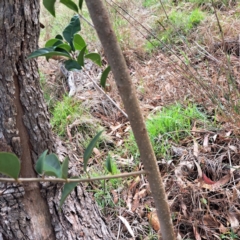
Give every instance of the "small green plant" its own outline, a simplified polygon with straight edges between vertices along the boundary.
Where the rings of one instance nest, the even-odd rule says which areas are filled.
[[[99,181],[99,184],[94,191],[94,196],[96,201],[101,209],[103,209],[106,207],[115,207],[111,194],[111,190],[113,190],[119,188],[122,184],[122,180],[120,179],[114,178],[116,179],[111,179],[107,181],[103,180]],[[105,165],[102,170],[96,169],[98,170],[90,170],[92,178],[93,177],[98,177],[103,175],[107,172],[112,174],[113,175],[121,173],[116,163],[109,154],[105,162]]]
[[[64,60],[63,63],[65,67],[68,71],[77,70],[81,70],[84,68],[86,59],[89,59],[100,67],[102,66],[101,56],[97,53],[88,51],[86,42],[83,38],[79,33],[81,29],[80,19],[78,14],[72,17],[68,26],[67,25],[61,34],[57,34],[54,38],[47,41],[44,48],[41,48],[35,51],[28,56],[28,59],[40,57],[44,56],[48,60],[57,56],[61,56]],[[105,88],[106,79],[109,73],[110,67],[107,67],[103,72],[100,80],[100,84]],[[55,11],[54,7],[55,1],[52,1],[50,4],[47,0],[43,5],[51,12],[54,17],[55,15]],[[76,4],[71,1],[70,5],[66,2],[62,3],[70,8],[78,12],[78,8]]]
[[[62,163],[56,154],[52,153],[47,155],[48,151],[49,150],[45,150],[40,156],[35,164],[35,168],[36,172],[44,178],[47,176],[56,177],[60,181],[65,183],[63,188],[62,195],[60,200],[59,209],[63,204],[67,197],[77,185],[80,179],[76,176],[74,177],[68,178],[68,172],[69,160],[67,156]],[[12,178],[19,183],[19,176],[21,168],[20,160],[15,154],[7,152],[0,152],[0,173],[8,176]],[[91,141],[85,150],[84,155],[84,170],[87,174],[90,179],[90,176],[86,168],[88,161],[99,138],[103,131],[97,133]],[[75,181],[69,181],[73,179]],[[29,181],[29,179],[26,180]]]
[[[187,34],[191,29],[199,24],[204,18],[204,14],[201,10],[197,9],[196,9],[189,13],[185,11],[172,11],[169,15],[169,22],[170,20],[169,27],[169,31],[171,32],[176,31],[180,31],[180,33],[185,34]]]
[[[240,239],[238,235],[235,233],[234,233],[232,228],[231,227],[230,231],[224,234],[221,234],[220,237],[222,239],[235,240]]]
[[[162,109],[162,111],[149,117],[146,122],[147,131],[148,131],[155,153],[157,157],[162,157],[169,158],[168,151],[172,142],[178,143],[182,139],[189,135],[192,125],[194,121],[199,121],[203,124],[207,122],[207,118],[204,114],[199,111],[196,105],[190,104],[186,107],[179,104],[176,104]],[[133,134],[130,134],[127,144],[126,148],[128,148],[131,154],[136,155],[137,151],[137,147],[134,140]]]

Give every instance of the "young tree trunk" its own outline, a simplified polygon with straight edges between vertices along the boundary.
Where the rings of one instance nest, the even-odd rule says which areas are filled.
[[[39,155],[45,150],[54,151],[58,151],[54,144],[56,140],[52,134],[47,110],[40,87],[38,69],[37,64],[35,60],[28,61],[27,56],[38,47],[39,29],[39,12],[40,8],[38,0],[1,0],[0,3],[0,151],[14,152],[21,159],[21,177],[37,177],[34,168],[34,163]],[[87,194],[80,186],[77,187],[65,204],[62,212],[58,212],[60,186],[48,184],[42,185],[30,183],[23,186],[15,184],[6,184],[0,183],[0,239],[30,239],[34,240],[69,239],[114,239],[107,228],[99,213],[97,208]]]
[[[99,38],[102,44],[117,85],[120,95],[127,113],[138,147],[145,170],[148,172],[147,176],[150,186],[155,203],[160,224],[162,236],[163,240],[174,240],[175,238],[171,217],[163,183],[159,171],[155,155],[152,148],[138,102],[125,60],[122,53],[115,34],[109,20],[107,12],[102,0],[86,0],[86,2],[91,18],[93,22]]]

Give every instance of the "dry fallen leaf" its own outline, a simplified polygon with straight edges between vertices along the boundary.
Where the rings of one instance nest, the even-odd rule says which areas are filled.
[[[197,229],[194,225],[193,227],[194,235],[196,240],[201,240],[201,237],[197,230]]]
[[[239,222],[237,218],[234,213],[235,212],[230,212],[226,215],[228,215],[228,220],[230,223],[231,227],[234,232],[239,228]]]
[[[101,155],[100,151],[96,148],[94,146],[93,151],[96,156],[100,156]]]
[[[117,204],[119,199],[118,196],[117,192],[114,190],[111,191],[113,198],[114,205],[115,204]]]
[[[193,153],[193,155],[197,158],[199,153],[198,148],[198,144],[194,139]]]
[[[153,229],[157,232],[160,230],[160,225],[157,215],[156,211],[149,213],[148,216],[149,222]]]
[[[202,178],[204,182],[205,183],[211,185],[216,183],[209,178],[203,173]]]
[[[126,218],[125,218],[122,216],[118,216],[119,218],[123,223],[132,237],[135,238],[134,232],[133,231],[129,223]]]

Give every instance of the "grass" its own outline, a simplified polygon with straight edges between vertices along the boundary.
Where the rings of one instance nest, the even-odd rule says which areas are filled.
[[[123,185],[123,183],[122,179],[111,179],[109,180],[103,180],[99,181],[97,186],[95,186],[93,191],[94,195],[94,197],[99,207],[104,210],[104,208],[108,207],[113,208],[115,207],[115,204],[111,195],[111,191],[117,189]],[[94,167],[90,168],[89,173],[91,177],[97,177],[102,176],[108,174],[108,172],[105,166],[100,167],[99,165],[97,169]],[[115,161],[109,156],[111,159],[112,174],[117,174],[121,173]],[[97,183],[96,181],[95,184]]]
[[[152,45],[150,42],[146,42],[145,48],[147,52],[151,52],[156,48],[161,47],[159,48],[163,48],[165,44],[179,44],[183,42],[191,31],[204,20],[205,14],[204,12],[197,8],[189,12],[187,11],[174,10],[168,15],[168,19],[166,19],[166,16],[157,20],[156,25],[159,25],[158,28],[160,27],[159,32],[155,34],[157,35],[158,39],[151,38]]]
[[[194,122],[198,122],[204,125],[207,121],[207,116],[203,113],[199,111],[196,105],[190,104],[186,107],[179,104],[175,104],[166,108],[163,108],[162,111],[151,116],[147,119],[146,124],[147,130],[149,134],[150,139],[153,145],[154,151],[157,157],[163,157],[168,159],[170,157],[169,150],[172,143],[179,143],[181,139],[183,139],[189,135]],[[137,146],[136,145],[133,134],[130,134],[127,144],[126,148],[128,148],[130,153],[135,156],[138,154]]]
[[[52,126],[55,133],[62,137],[67,137],[67,128],[68,128],[72,136],[79,134],[78,139],[79,143],[85,148],[89,143],[90,141],[102,128],[97,121],[91,116],[86,107],[82,107],[81,102],[77,101],[70,97],[64,96],[62,101],[57,102],[55,106],[51,112],[52,116],[50,122]],[[106,141],[106,136],[103,134],[100,138],[100,143],[98,143],[96,147],[99,147],[102,141]]]
[[[51,124],[53,128],[54,131],[60,136],[65,136],[67,127],[70,124],[78,118],[80,118],[83,113],[83,109],[80,108],[80,103],[79,103],[75,101],[71,98],[67,96],[65,96],[62,101],[57,102],[56,106],[54,108],[51,113],[52,113]]]
[[[160,3],[159,0],[144,0],[143,2],[143,6],[146,8],[150,7],[156,4],[159,4]]]

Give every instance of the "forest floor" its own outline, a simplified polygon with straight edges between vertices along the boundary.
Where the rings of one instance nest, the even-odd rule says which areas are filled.
[[[108,0],[106,3],[134,85],[144,118],[149,122],[166,107],[179,104],[185,109],[194,105],[202,114],[206,115],[206,121],[196,118],[189,119],[190,127],[185,135],[180,133],[186,129],[173,130],[181,136],[175,141],[172,136],[173,132],[157,133],[153,138],[154,146],[161,145],[168,146],[165,153],[156,153],[159,167],[166,191],[177,239],[210,239],[240,239],[240,168],[239,111],[240,67],[239,54],[240,4],[234,1],[220,1],[213,7],[210,1],[172,1],[168,3],[156,0],[140,1]],[[83,109],[80,116],[74,117],[72,112],[66,116],[67,123],[61,138],[71,152],[71,156],[79,160],[82,166],[83,152],[89,139],[94,136],[98,125],[105,129],[101,143],[94,150],[94,154],[89,163],[89,171],[92,176],[106,175],[104,162],[109,153],[116,165],[117,173],[143,170],[137,150],[133,147],[130,124],[122,112],[124,110],[111,74],[107,80],[108,87],[105,94],[100,93],[91,82],[83,80],[86,76],[78,76],[76,81],[77,91],[71,98]],[[139,176],[125,179],[91,183],[85,185],[102,210],[103,215],[117,239],[158,239],[159,226],[151,193],[146,176]],[[47,62],[43,59],[38,59],[41,79],[46,100],[53,118],[57,103],[63,101],[63,96],[68,95],[70,90],[66,78],[60,70],[61,62],[53,60]],[[51,25],[45,11],[41,16],[45,27],[40,40],[40,46],[47,39],[55,36],[61,27],[61,19]],[[86,30],[84,36],[92,49],[97,50],[103,55],[102,61],[107,63],[96,36],[83,22],[82,31]],[[90,64],[86,74],[98,82],[100,69]],[[51,29],[56,23],[60,23],[57,29]],[[116,104],[112,103],[107,96],[111,98]],[[164,134],[170,137],[163,138]]]

